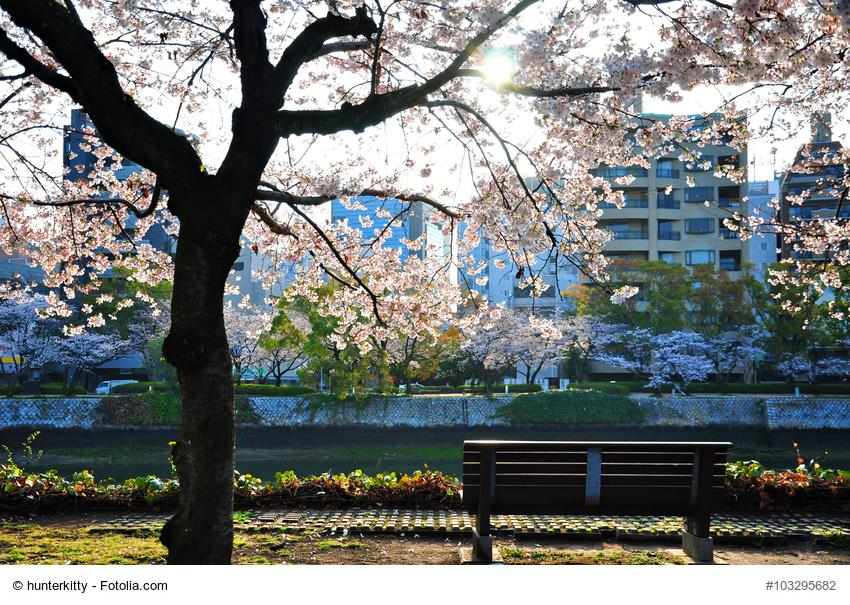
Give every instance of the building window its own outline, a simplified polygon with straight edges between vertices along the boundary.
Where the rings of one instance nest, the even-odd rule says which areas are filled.
[[[714,232],[714,218],[704,218],[693,218],[685,220],[685,232],[689,234],[708,234]]]
[[[238,261],[240,262],[235,262],[232,267],[234,271],[240,271],[244,270],[244,262]]]
[[[715,261],[715,250],[689,250],[685,252],[685,265],[692,266],[702,264],[713,264]]]
[[[763,251],[767,251],[768,247],[768,245],[766,242],[762,242],[760,245],[761,250]]]
[[[720,251],[719,268],[726,271],[741,271],[741,258],[740,251]]]
[[[685,202],[692,203],[699,203],[707,201],[713,201],[714,197],[714,187],[693,187],[684,190],[684,196]]]
[[[661,261],[670,264],[677,264],[676,257],[676,253],[672,252],[660,252],[658,256],[660,262]]]

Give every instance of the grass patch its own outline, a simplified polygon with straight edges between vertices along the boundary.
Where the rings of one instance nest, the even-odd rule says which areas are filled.
[[[0,537],[0,563],[15,564],[146,564],[165,562],[166,549],[158,540],[159,531],[151,532],[155,535],[140,536],[124,533],[90,532],[82,528],[69,528],[45,525],[8,523],[3,525]]]
[[[636,402],[621,394],[607,394],[594,391],[577,391],[557,391],[520,395],[514,398],[511,402],[499,407],[494,414],[497,418],[503,418],[518,424],[573,424],[640,423],[645,419],[645,413]]]
[[[513,547],[500,547],[500,553],[507,564],[582,565],[664,565],[668,564],[681,565],[687,563],[683,558],[673,554],[661,551],[629,551],[621,550],[599,551],[574,551],[542,550],[538,549],[530,550]]]
[[[321,550],[328,550],[340,548],[346,548],[351,549],[356,548],[360,548],[364,546],[362,543],[354,541],[350,542],[337,540],[325,540],[318,543],[318,548]]]

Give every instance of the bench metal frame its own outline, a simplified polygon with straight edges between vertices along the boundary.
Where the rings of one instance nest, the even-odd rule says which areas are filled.
[[[590,515],[606,514],[628,516],[651,515],[680,515],[684,517],[683,550],[697,562],[713,562],[713,545],[710,535],[710,515],[717,510],[722,492],[726,453],[732,444],[728,442],[641,442],[465,441],[463,505],[468,512],[477,515],[473,547],[473,561],[491,563],[493,556],[491,514],[567,514]]]

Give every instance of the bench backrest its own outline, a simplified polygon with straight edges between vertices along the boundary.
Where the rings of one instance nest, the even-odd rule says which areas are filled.
[[[520,441],[465,441],[464,445],[463,506],[474,513],[478,506],[482,462],[492,469],[494,479],[489,487],[491,513],[542,514],[594,513],[601,514],[654,514],[685,515],[698,510],[705,512],[716,509],[724,486],[726,453],[732,443],[698,442],[545,442]]]

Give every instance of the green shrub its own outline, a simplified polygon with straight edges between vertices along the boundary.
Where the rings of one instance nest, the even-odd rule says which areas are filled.
[[[604,393],[615,394],[628,395],[630,391],[629,385],[622,383],[598,382],[585,382],[570,385],[571,390],[592,390]]]
[[[279,386],[268,384],[241,384],[234,387],[235,393],[239,394],[272,397],[282,397],[295,396],[316,393],[316,390],[308,387],[295,385],[283,385]]]
[[[527,393],[542,392],[542,387],[538,384],[511,384],[507,386],[510,393]],[[461,392],[468,393],[484,393],[486,390],[483,385],[477,385],[473,387],[467,386],[461,387]],[[504,384],[494,384],[491,391],[494,393],[504,392]]]
[[[62,383],[42,383],[40,386],[40,393],[47,395],[65,395],[68,391],[68,387]],[[86,390],[81,386],[75,386],[73,390],[73,394],[85,394]]]
[[[577,424],[600,423],[638,423],[644,421],[645,413],[636,402],[621,394],[606,394],[594,391],[555,391],[515,396],[511,402],[501,406],[495,412],[496,417],[506,419],[514,423],[525,424]]]
[[[158,392],[179,391],[178,385],[166,382],[137,382],[117,385],[111,389],[111,393],[118,394],[145,393],[151,391]]]
[[[751,394],[782,395],[793,394],[795,386],[789,383],[762,383],[756,384],[734,383],[707,383],[693,383],[688,386],[687,392],[693,394]],[[823,395],[836,394],[850,395],[850,384],[822,384],[816,385],[802,384],[798,386],[801,394],[819,394]],[[647,381],[619,381],[615,384],[626,386],[630,392],[638,392],[649,393],[656,391],[646,386]],[[583,384],[577,388],[592,384],[595,390],[601,390],[597,386],[605,383],[592,382]],[[665,394],[671,392],[671,385],[664,385],[661,390]]]

